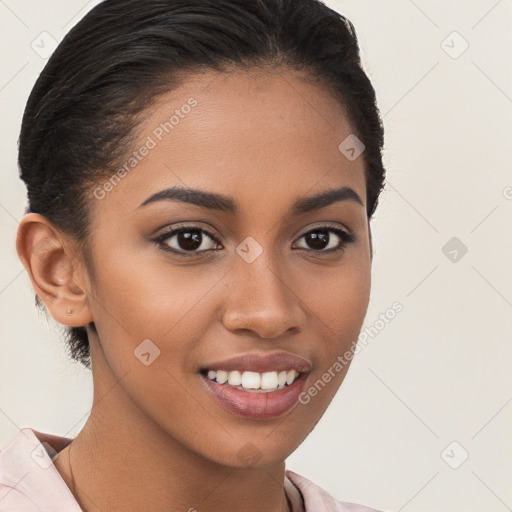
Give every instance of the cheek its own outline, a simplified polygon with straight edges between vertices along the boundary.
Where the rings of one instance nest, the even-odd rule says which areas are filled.
[[[347,275],[344,275],[333,283],[329,293],[326,292],[326,296],[324,302],[324,314],[326,323],[331,327],[333,334],[337,334],[339,339],[346,343],[348,337],[351,340],[356,339],[365,317],[369,301],[370,284],[368,276],[364,273],[353,272]]]
[[[215,287],[222,279],[225,272],[206,266],[174,266],[164,259],[149,261],[134,255],[112,254],[103,259],[96,273],[96,287],[93,292],[94,299],[91,303],[95,323],[106,356],[114,359],[120,373],[138,362],[134,358],[134,352],[144,340],[150,339],[160,352],[159,360],[175,371],[187,371],[192,362],[189,355],[200,341],[211,319],[211,304],[215,294]]]
[[[121,386],[133,402],[150,417],[165,423],[173,417],[169,410],[179,414],[180,422],[196,423],[202,410],[187,391],[194,366],[190,353],[203,337],[206,301],[202,300],[218,279],[211,275],[191,277],[191,268],[186,270],[153,267],[135,257],[125,259],[112,255],[111,261],[103,260],[101,268],[97,273],[93,314],[102,350],[109,369],[115,377],[122,380]],[[166,427],[170,432],[177,428],[170,423]]]
[[[100,262],[101,266],[97,272],[97,286],[95,290],[98,300],[107,311],[99,312],[101,316],[110,313],[114,320],[130,331],[137,331],[160,326],[169,329],[179,316],[183,314],[193,306],[207,290],[212,279],[208,274],[190,266],[175,266],[161,258],[145,256],[146,251],[138,251],[112,252]]]
[[[370,269],[363,256],[357,264],[348,264],[323,277],[317,275],[313,285],[308,289],[309,296],[308,300],[313,305],[311,319],[313,327],[310,331],[316,341],[314,352],[314,370],[310,376],[303,404],[307,404],[309,413],[318,418],[322,415],[341,385],[350,366],[364,319],[366,315],[370,294]]]
[[[333,342],[327,346],[340,349],[349,341],[356,339],[365,317],[370,297],[370,272],[369,267],[360,264],[343,267],[330,274],[326,273],[324,277],[315,276],[315,280],[306,288],[308,295],[308,301],[318,319],[322,321]]]
[[[370,291],[370,270],[364,265],[356,265],[339,272],[331,279],[315,280],[315,285],[309,288],[310,300],[314,299],[311,318],[312,329],[308,330],[313,335],[316,342],[314,352],[314,368],[308,379],[307,385],[299,400],[301,412],[297,414],[305,414],[311,421],[312,428],[324,413],[340,387],[350,367],[359,335],[368,307]]]

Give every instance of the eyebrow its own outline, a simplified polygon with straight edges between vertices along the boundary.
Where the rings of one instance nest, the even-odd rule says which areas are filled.
[[[236,201],[231,197],[220,194],[204,191],[197,189],[178,187],[172,187],[155,193],[146,199],[138,208],[160,201],[166,200],[177,201],[193,204],[205,208],[235,214],[239,213],[240,209]],[[345,201],[354,201],[363,207],[363,202],[357,193],[350,187],[344,186],[337,189],[332,189],[324,191],[312,196],[300,198],[292,205],[291,214],[296,215],[305,213],[326,207],[336,202]]]

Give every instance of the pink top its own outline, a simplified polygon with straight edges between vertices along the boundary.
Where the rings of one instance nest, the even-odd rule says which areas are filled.
[[[72,439],[39,432],[26,427],[21,429],[13,440],[4,450],[0,451],[0,512],[83,512],[73,495],[53,463],[55,456]],[[287,470],[285,484],[286,491],[293,504],[293,512],[381,512],[374,509],[352,503],[337,501],[323,489],[304,477]]]

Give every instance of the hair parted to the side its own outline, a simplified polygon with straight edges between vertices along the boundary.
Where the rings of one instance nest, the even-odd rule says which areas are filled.
[[[179,87],[190,72],[212,69],[219,71],[260,66],[283,66],[304,71],[331,91],[345,108],[355,134],[365,145],[364,159],[366,179],[368,220],[372,217],[384,186],[385,172],[382,161],[384,132],[372,84],[362,68],[356,32],[350,21],[317,0],[105,0],[90,11],[63,39],[41,73],[29,97],[24,114],[19,141],[19,161],[20,176],[27,186],[30,210],[43,215],[78,242],[86,252],[89,230],[90,192],[95,184],[111,174],[123,160],[133,142],[140,114],[162,93]],[[84,327],[67,328],[67,343],[71,356],[87,368],[91,367],[88,337]]]

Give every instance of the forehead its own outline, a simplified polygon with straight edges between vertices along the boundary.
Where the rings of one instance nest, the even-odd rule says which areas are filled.
[[[162,189],[175,186],[196,188],[234,197],[243,210],[244,205],[263,206],[277,201],[288,203],[308,193],[314,194],[331,187],[350,186],[366,201],[363,158],[349,159],[340,151],[339,145],[354,133],[342,105],[330,91],[307,76],[285,68],[257,69],[241,71],[219,72],[210,71],[192,76],[176,89],[160,96],[154,104],[146,110],[138,127],[136,141],[127,152],[125,161],[120,166],[122,178],[115,177],[100,207],[125,208],[131,212],[148,197]]]

